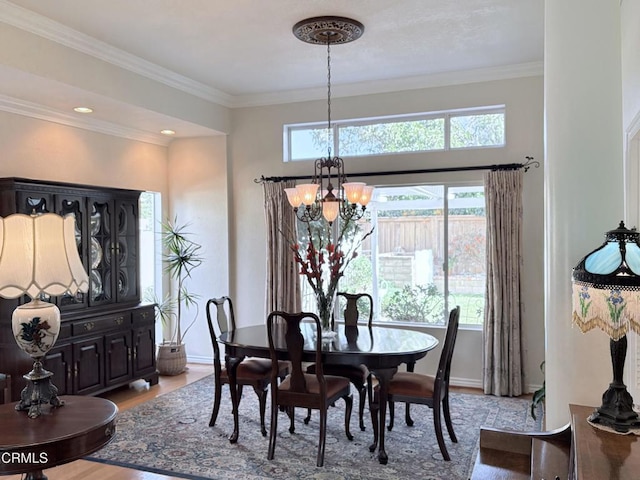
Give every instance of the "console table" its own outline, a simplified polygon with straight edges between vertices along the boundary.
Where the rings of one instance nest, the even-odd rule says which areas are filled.
[[[628,480],[637,480],[640,476],[640,437],[633,435],[622,435],[604,431],[594,427],[587,422],[587,418],[596,408],[570,404],[571,423],[563,428],[554,431],[529,433],[483,428],[480,433],[480,448],[471,479],[476,480],[492,479],[513,480],[527,479],[534,480],[567,480],[601,480],[605,479]]]
[[[118,409],[114,403],[103,398],[83,396],[62,396],[65,405],[57,408],[43,408],[43,412],[37,419],[30,418],[23,412],[15,410],[15,403],[0,405],[0,474],[5,475],[26,473],[26,480],[46,480],[43,470],[79,459],[100,449],[110,442],[115,432],[115,422]]]

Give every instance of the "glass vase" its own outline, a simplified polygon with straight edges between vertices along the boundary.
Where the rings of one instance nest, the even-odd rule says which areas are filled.
[[[336,332],[333,331],[331,319],[332,317],[335,295],[327,295],[323,292],[316,295],[318,315],[321,325],[323,339],[332,339],[336,336]]]

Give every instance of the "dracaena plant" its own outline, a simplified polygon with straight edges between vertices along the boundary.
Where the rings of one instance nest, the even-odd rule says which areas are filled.
[[[179,224],[176,217],[172,220],[166,220],[161,224],[162,234],[164,272],[169,275],[172,280],[176,282],[175,297],[168,295],[158,306],[159,315],[163,323],[171,328],[169,342],[173,344],[181,344],[185,336],[198,317],[199,309],[198,301],[199,296],[189,291],[187,287],[188,281],[191,277],[193,271],[203,263],[202,246],[191,239],[191,235],[187,230],[189,224]],[[195,314],[187,325],[183,327],[183,312],[195,306]]]

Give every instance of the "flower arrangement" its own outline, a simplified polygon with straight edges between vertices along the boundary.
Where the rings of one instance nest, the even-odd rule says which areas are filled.
[[[362,234],[360,227],[357,223],[350,219],[341,223],[336,240],[332,242],[332,227],[324,220],[307,223],[307,235],[291,243],[291,248],[296,263],[299,267],[298,273],[304,277],[315,294],[319,317],[321,321],[323,331],[329,331],[331,327],[331,315],[339,281],[351,261],[357,257],[359,248],[362,242],[373,232],[373,228],[367,234]]]

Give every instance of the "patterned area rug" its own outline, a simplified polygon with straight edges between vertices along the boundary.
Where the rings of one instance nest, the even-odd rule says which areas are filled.
[[[396,405],[396,422],[393,430],[386,433],[386,450],[390,460],[387,465],[378,464],[377,453],[370,453],[368,447],[372,441],[369,412],[365,411],[367,430],[363,432],[358,428],[355,407],[351,420],[351,431],[355,438],[349,442],[344,434],[344,404],[341,400],[329,413],[324,468],[315,467],[319,428],[317,411],[308,425],[303,424],[304,410],[297,408],[295,434],[288,432],[289,421],[285,413],[280,413],[274,461],[267,460],[268,438],[260,435],[257,397],[251,389],[245,389],[240,407],[240,437],[237,444],[230,444],[227,437],[234,429],[228,387],[224,387],[219,416],[215,427],[208,427],[213,397],[213,375],[201,380],[119,414],[115,439],[103,449],[87,459],[100,462],[189,479],[237,480],[278,479],[354,480],[359,479],[391,480],[406,479],[445,480],[468,479],[475,460],[480,426],[490,426],[520,430],[535,430],[535,425],[529,414],[529,400],[467,394],[451,394],[451,412],[458,443],[451,443],[445,429],[444,436],[452,460],[446,463],[442,458],[434,434],[432,410],[423,405],[411,405],[414,427],[404,425],[404,405]],[[270,408],[267,404],[267,429]],[[357,393],[354,397],[354,407],[357,402]]]

